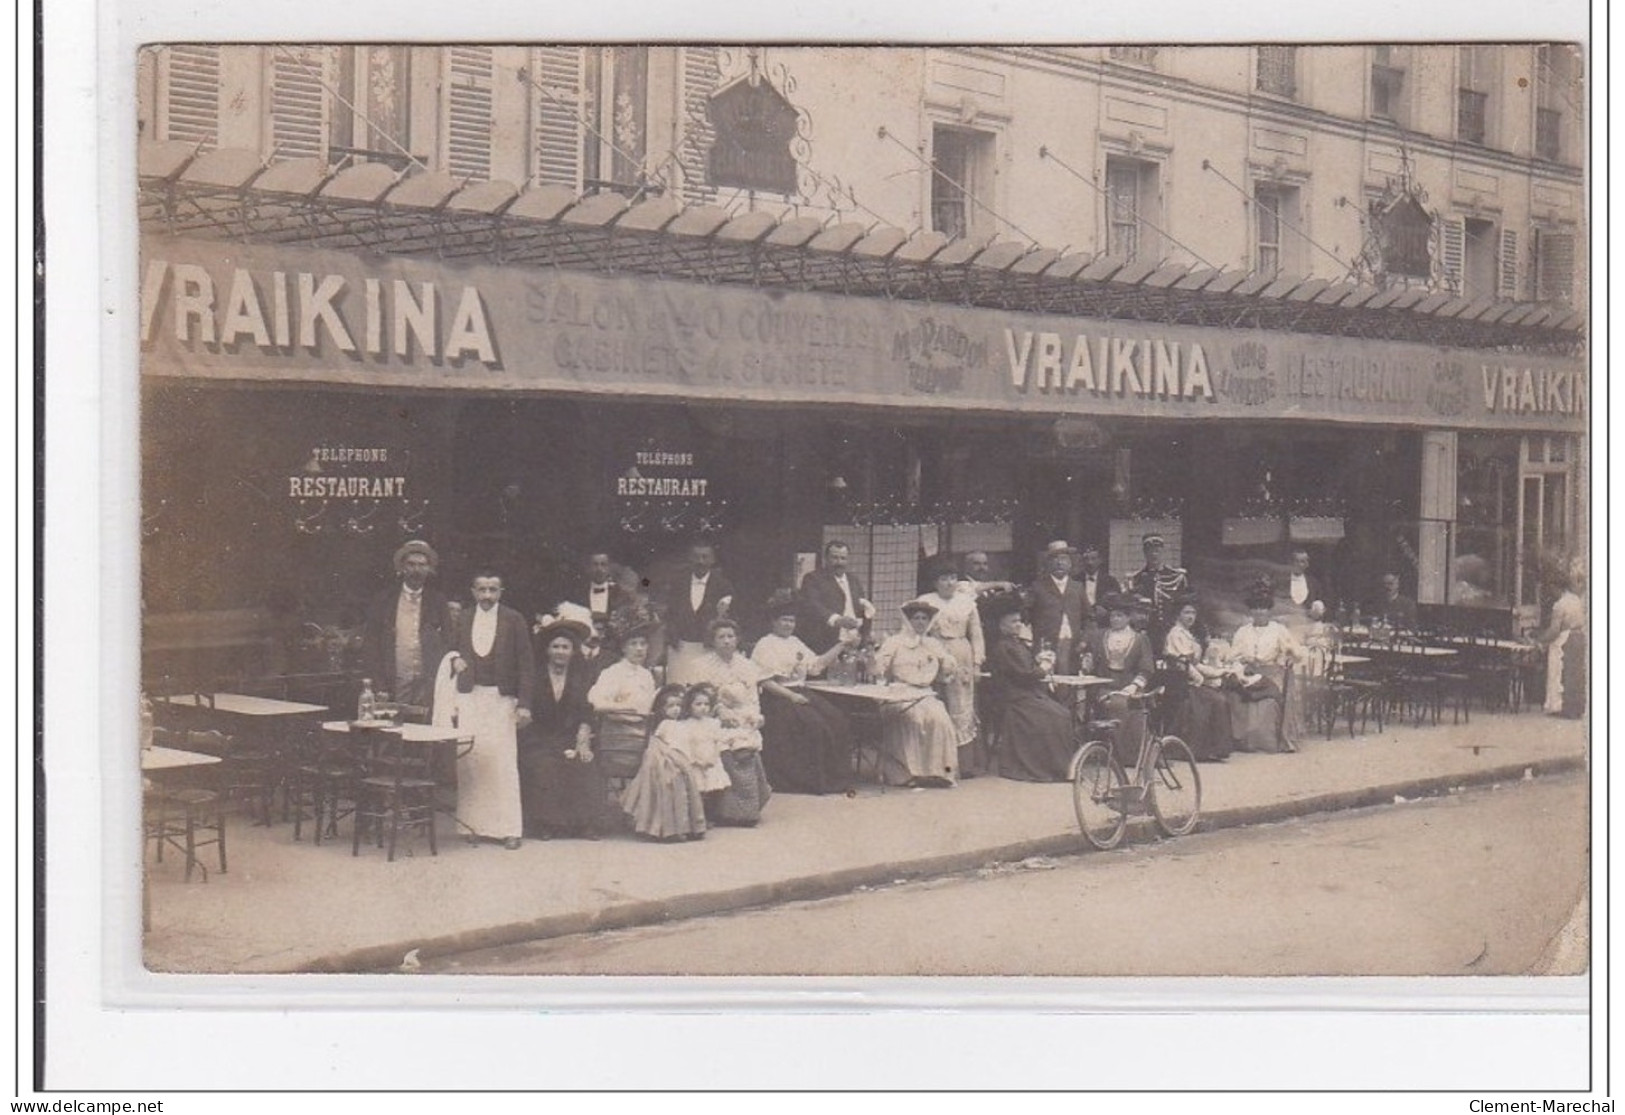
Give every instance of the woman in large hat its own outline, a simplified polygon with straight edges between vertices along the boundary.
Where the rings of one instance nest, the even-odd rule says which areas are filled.
[[[1145,710],[1132,700],[1148,689],[1155,674],[1155,662],[1150,642],[1146,634],[1133,628],[1130,621],[1137,615],[1144,615],[1143,605],[1133,596],[1119,594],[1106,599],[1107,627],[1091,629],[1083,662],[1084,671],[1112,680],[1111,690],[1101,701],[1103,716],[1120,722],[1114,734],[1114,749],[1120,761],[1130,769],[1137,762],[1140,744],[1145,732]]]
[[[956,564],[943,556],[928,564],[927,571],[935,590],[917,598],[937,609],[927,629],[927,634],[939,640],[955,658],[956,666],[953,676],[943,684],[943,700],[955,725],[959,754],[960,777],[973,777],[987,768],[985,750],[979,739],[975,694],[977,674],[986,660],[984,634],[974,594],[959,591],[960,582]]]
[[[608,787],[593,748],[588,678],[580,658],[580,646],[592,633],[590,611],[575,605],[562,605],[558,614],[542,617],[535,633],[541,662],[533,704],[533,726],[528,742],[521,745],[522,796],[527,833],[538,838],[569,837],[596,839],[607,814]]]
[[[940,641],[926,633],[937,610],[929,601],[914,600],[901,607],[907,623],[906,629],[885,639],[875,655],[876,672],[883,680],[918,690],[913,700],[889,702],[882,706],[881,777],[888,784],[941,787],[955,786],[958,776],[958,739],[955,724],[932,687],[951,678],[958,667],[955,658]]]
[[[1249,588],[1243,600],[1251,619],[1239,627],[1232,638],[1231,657],[1244,669],[1243,684],[1229,691],[1233,735],[1236,749],[1246,751],[1277,752],[1295,750],[1297,697],[1289,677],[1295,663],[1303,657],[1302,647],[1294,635],[1273,616],[1275,597],[1272,581],[1263,577]]]
[[[587,696],[597,718],[596,758],[606,779],[629,779],[637,774],[647,742],[649,716],[653,707],[657,684],[654,673],[648,668],[651,636],[657,625],[656,618],[640,605],[624,606],[608,617],[608,628],[621,654],[617,661],[601,669]]]
[[[761,756],[763,745],[761,691],[769,688],[783,695],[789,693],[739,650],[739,624],[730,617],[718,617],[708,624],[709,649],[693,667],[699,681],[716,687],[716,715],[719,721],[722,765],[731,783],[710,808],[714,823],[747,826],[756,824],[772,790]]]
[[[1020,638],[1022,623],[1020,598],[1014,594],[1003,594],[990,599],[984,604],[995,633],[988,661],[991,673],[989,709],[998,726],[997,773],[1006,779],[1051,782],[1067,780],[1074,744],[1070,711],[1051,696],[1045,684],[1055,664],[1052,655],[1036,656]]]
[[[1189,595],[1173,600],[1174,623],[1167,633],[1164,650],[1165,720],[1171,733],[1178,736],[1189,745],[1195,758],[1204,761],[1225,760],[1232,748],[1230,712],[1225,695],[1220,688],[1231,671],[1205,662],[1206,647],[1198,632],[1198,610],[1194,596]]]
[[[837,641],[822,656],[814,652],[794,633],[802,605],[793,591],[779,590],[768,601],[767,614],[772,629],[759,638],[749,657],[777,684],[772,688],[762,686],[762,759],[772,786],[780,792],[819,794],[845,791],[852,783],[852,733],[849,719],[826,697],[797,687],[811,676],[820,676],[846,647]]]

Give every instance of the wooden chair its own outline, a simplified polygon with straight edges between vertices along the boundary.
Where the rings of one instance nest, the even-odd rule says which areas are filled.
[[[185,882],[190,882],[195,869],[207,883],[208,872],[199,855],[200,850],[212,846],[216,848],[219,872],[224,874],[228,869],[225,796],[218,787],[219,767],[210,766],[187,772],[184,777],[153,778],[143,794],[144,839],[153,841],[155,861],[162,864],[166,847],[179,851],[184,856]],[[155,739],[155,743],[167,746],[173,741]],[[192,736],[201,733],[188,733],[186,740],[189,744]]]
[[[364,773],[361,764],[348,744],[331,741],[324,732],[307,734],[298,738],[284,786],[284,810],[292,814],[294,840],[302,840],[304,821],[312,820],[312,842],[319,845],[323,839],[337,837],[338,823],[343,816],[354,813],[358,792],[356,788]]]
[[[426,829],[431,856],[438,854],[435,827],[437,782],[432,776],[432,750],[422,745],[410,743],[393,732],[372,731],[362,760],[363,776],[357,781],[353,828],[352,855],[358,855],[364,832],[370,828],[380,846],[387,846],[387,860],[393,863],[401,830]]]
[[[1344,667],[1337,664],[1335,652],[1328,660],[1324,681],[1324,699],[1320,706],[1321,722],[1328,740],[1332,739],[1339,719],[1346,719],[1350,738],[1355,736],[1355,718],[1359,717],[1361,734],[1365,731],[1369,720],[1375,719],[1379,734],[1383,731],[1387,700],[1383,680],[1374,678],[1356,678],[1348,676]]]

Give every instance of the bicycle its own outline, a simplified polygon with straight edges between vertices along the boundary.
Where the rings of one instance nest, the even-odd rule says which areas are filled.
[[[1091,845],[1103,851],[1115,848],[1124,834],[1130,816],[1150,813],[1159,829],[1170,838],[1186,835],[1195,829],[1200,816],[1201,784],[1196,762],[1188,745],[1176,736],[1160,734],[1152,729],[1150,713],[1162,691],[1160,687],[1140,695],[1129,695],[1130,707],[1147,708],[1146,727],[1141,740],[1132,783],[1108,740],[1088,739],[1073,757],[1071,773],[1074,805],[1080,827]],[[1110,732],[1119,726],[1117,720],[1098,720],[1089,723],[1091,731]]]

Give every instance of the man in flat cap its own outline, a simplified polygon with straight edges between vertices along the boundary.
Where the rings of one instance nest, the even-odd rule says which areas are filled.
[[[434,676],[442,658],[450,648],[452,626],[447,597],[427,584],[438,568],[438,555],[427,542],[412,539],[398,548],[393,559],[398,585],[375,596],[367,612],[362,656],[375,691],[389,692],[398,703],[420,711],[418,715],[424,717],[432,704]]]
[[[1049,542],[1041,558],[1042,570],[1031,586],[1031,623],[1036,651],[1052,650],[1056,658],[1055,673],[1064,675],[1074,673],[1074,648],[1083,638],[1086,608],[1084,589],[1074,575],[1077,551],[1065,540]]]

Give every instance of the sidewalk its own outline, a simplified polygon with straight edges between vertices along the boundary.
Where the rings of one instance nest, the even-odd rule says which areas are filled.
[[[414,947],[426,956],[842,893],[860,886],[965,870],[989,863],[1084,851],[1067,785],[1017,783],[984,776],[948,791],[863,788],[852,797],[773,796],[757,829],[713,829],[704,841],[666,846],[618,836],[596,841],[528,841],[515,853],[493,845],[469,847],[444,823],[437,857],[421,842],[391,865],[376,848],[352,858],[348,838],[319,847],[292,841],[292,825],[231,826],[228,873],[186,885],[173,861],[151,865],[152,927],[145,941],[145,961],[151,971],[268,973],[393,970]],[[1584,767],[1585,732],[1583,724],[1527,713],[1517,716],[1476,714],[1471,725],[1389,729],[1381,735],[1310,740],[1294,755],[1236,755],[1224,764],[1203,764],[1203,830],[1257,823]],[[1127,840],[1153,839],[1145,828],[1131,828]]]

